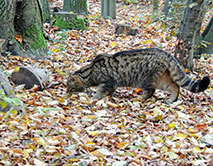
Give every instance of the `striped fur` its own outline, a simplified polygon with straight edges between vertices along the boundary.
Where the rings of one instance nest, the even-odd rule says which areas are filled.
[[[151,97],[155,91],[155,89],[161,89],[170,92],[171,95],[169,100],[166,102],[171,103],[177,100],[179,93],[179,87],[182,87],[190,91],[195,93],[203,91],[209,86],[210,80],[208,77],[205,77],[201,80],[195,81],[188,76],[184,71],[175,58],[166,52],[156,48],[147,48],[149,49],[132,50],[119,52],[113,55],[102,54],[97,56],[91,63],[83,67],[77,71],[73,74],[69,75],[67,82],[67,92],[78,92],[83,91],[87,88],[93,86],[98,86],[97,95],[96,93],[95,98],[100,99],[108,95],[112,95],[117,87],[126,87],[141,88],[143,91],[143,99],[145,100]]]

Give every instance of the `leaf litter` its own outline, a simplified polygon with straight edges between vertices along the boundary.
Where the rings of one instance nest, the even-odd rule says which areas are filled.
[[[100,16],[100,2],[88,1],[90,25],[87,30],[81,32],[73,30],[63,30],[59,31],[49,26],[45,28],[54,42],[48,42],[51,57],[46,60],[35,61],[31,59],[15,56],[1,57],[4,70],[8,74],[16,70],[18,66],[33,64],[43,68],[47,68],[52,72],[48,88],[42,91],[32,90],[25,90],[22,86],[16,87],[16,94],[25,103],[26,114],[23,118],[17,117],[17,112],[12,112],[6,119],[4,113],[0,113],[0,129],[1,133],[0,140],[0,164],[5,165],[79,165],[83,166],[90,165],[108,165],[119,166],[132,165],[209,165],[213,163],[213,152],[212,107],[212,83],[205,93],[193,94],[182,89],[178,101],[170,105],[163,104],[168,95],[160,90],[155,93],[154,97],[143,103],[140,89],[124,88],[119,88],[113,97],[107,97],[98,101],[92,99],[96,88],[90,88],[84,92],[67,96],[65,83],[68,73],[75,71],[92,60],[98,53],[107,53],[111,54],[122,50],[155,47],[159,47],[166,51],[173,53],[174,44],[176,39],[174,32],[166,27],[162,28],[159,22],[155,23],[150,23],[151,11],[150,6],[141,4],[125,6],[119,3],[117,10],[117,20],[104,19]],[[140,32],[136,36],[116,35],[113,30],[116,24],[126,21],[133,27],[138,27]],[[213,79],[213,58],[201,58],[196,61],[196,68],[200,69],[199,73],[202,77],[205,72]]]

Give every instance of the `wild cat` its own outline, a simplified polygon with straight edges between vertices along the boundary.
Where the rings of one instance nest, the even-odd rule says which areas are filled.
[[[112,96],[115,91],[117,87],[126,87],[141,88],[143,93],[142,96],[144,101],[151,97],[155,91],[155,89],[159,89],[167,91],[171,94],[169,100],[168,98],[167,103],[171,103],[177,100],[179,93],[181,87],[195,93],[201,92],[207,89],[210,83],[210,80],[208,76],[203,77],[201,80],[195,81],[188,76],[184,71],[176,59],[168,53],[159,49],[155,48],[146,48],[148,49],[131,50],[118,52],[112,55],[102,54],[98,55],[91,63],[87,65],[82,67],[74,73],[69,75],[67,82],[67,93],[76,92],[83,92],[86,88],[94,86],[98,86],[97,93],[93,98],[100,99],[106,96]]]

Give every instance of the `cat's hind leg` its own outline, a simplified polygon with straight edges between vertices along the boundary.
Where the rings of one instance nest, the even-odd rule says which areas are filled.
[[[168,104],[170,104],[175,101],[176,101],[179,95],[179,89],[180,89],[178,85],[175,83],[173,81],[169,73],[170,72],[165,72],[165,74],[160,77],[156,82],[155,85],[156,83],[156,88],[161,89],[167,91],[171,94],[169,99],[165,102]]]

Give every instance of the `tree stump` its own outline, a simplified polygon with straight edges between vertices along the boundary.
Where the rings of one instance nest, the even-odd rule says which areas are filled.
[[[30,67],[20,67],[19,71],[17,72],[12,73],[12,74],[11,78],[14,84],[18,85],[25,84],[25,88],[27,89],[31,89],[34,85],[38,85],[39,86],[38,90],[43,90],[49,78],[49,71],[46,69],[41,69],[36,67],[32,67],[28,66]]]
[[[81,30],[85,30],[87,27],[87,22],[85,18],[83,17],[78,16],[76,13],[72,13],[64,11],[59,11],[61,12],[54,12],[53,14],[53,18],[51,23],[54,27],[58,27],[64,29],[70,29]]]

